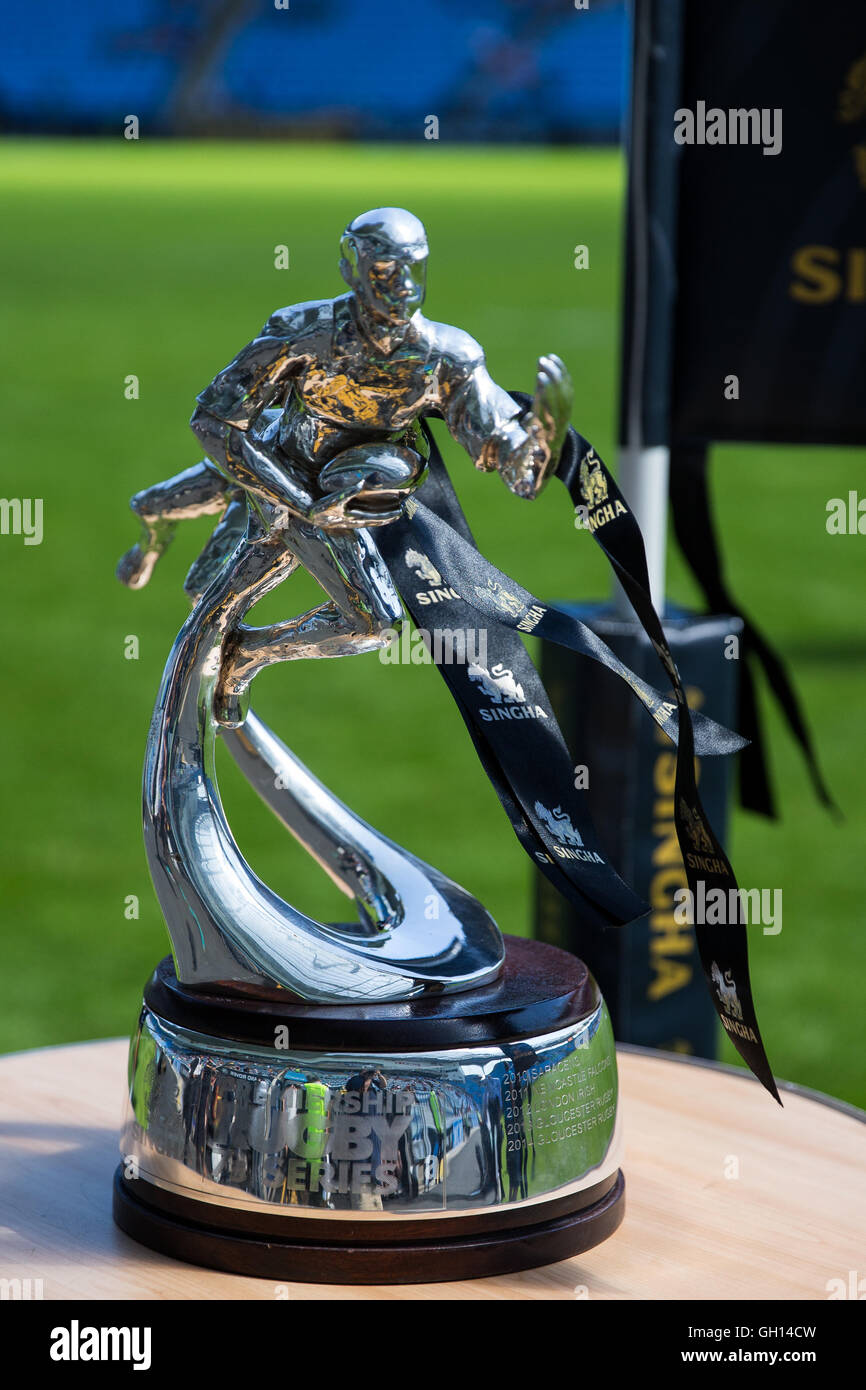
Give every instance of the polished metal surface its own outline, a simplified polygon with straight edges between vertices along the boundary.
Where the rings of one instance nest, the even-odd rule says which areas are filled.
[[[428,1218],[532,1204],[589,1187],[616,1172],[621,1159],[617,1118],[617,1076],[612,1030],[604,1004],[599,1004],[585,1019],[555,1033],[498,1046],[467,1047],[445,1051],[368,1056],[254,1048],[196,1034],[161,1021],[145,1006],[131,1047],[129,1106],[120,1141],[126,1177],[213,1205],[307,1217]]]
[[[424,978],[424,971],[436,969],[435,979],[447,983],[448,957],[456,958],[463,924],[474,923],[469,940],[483,940],[489,934],[491,952],[498,942],[491,920],[473,897],[436,870],[372,829],[332,794],[252,712],[241,728],[224,736],[233,757],[259,795],[344,892],[354,900],[362,931],[376,939],[378,957],[399,961],[413,946],[419,959],[413,970]],[[427,962],[431,947],[430,920],[451,921],[452,942],[442,963]],[[420,920],[407,915],[407,906],[427,904]],[[487,973],[479,958],[479,984]]]
[[[250,683],[261,669],[274,662],[361,654],[383,646],[403,621],[402,605],[374,540],[375,528],[393,521],[426,474],[426,442],[418,421],[436,411],[479,469],[497,471],[515,494],[532,498],[543,487],[558,458],[571,406],[571,382],[558,357],[540,358],[533,406],[525,412],[489,377],[481,347],[464,332],[422,317],[428,248],[423,225],[404,209],[384,208],[354,218],[342,236],[340,269],[349,293],[280,310],[199,396],[191,424],[208,457],[196,467],[136,495],[131,505],[143,524],[142,540],[121,559],[117,575],[133,589],[146,584],[180,521],[205,514],[220,520],[184,585],[194,606],[169,656],[150,729],[144,777],[145,838],[152,876],[170,934],[179,978],[188,985],[283,987],[311,1001],[408,998],[428,988],[465,989],[495,977],[503,957],[502,937],[486,911],[462,889],[364,824],[311,775],[260,721],[246,714]],[[215,741],[219,730],[258,792],[357,905],[358,926],[328,926],[314,921],[284,902],[256,877],[237,849],[223,812],[215,776]],[[244,623],[248,609],[301,565],[319,582],[328,599],[309,612],[266,628]]]
[[[501,935],[486,911],[458,886],[372,830],[326,790],[252,714],[228,743],[240,766],[266,801],[359,906],[361,922],[352,929],[318,923],[279,898],[254,873],[241,854],[226,823],[215,775],[216,722],[211,712],[221,637],[247,606],[296,562],[280,538],[249,535],[190,615],[170,653],[151,726],[144,773],[145,839],[151,874],[170,933],[178,976],[184,983],[287,987],[308,1001],[409,999],[431,984],[447,989],[472,987],[496,976],[503,955]]]

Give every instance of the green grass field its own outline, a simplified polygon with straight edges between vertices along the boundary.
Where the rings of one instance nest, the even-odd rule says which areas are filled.
[[[2,536],[5,737],[0,1050],[127,1033],[133,1021],[143,981],[168,944],[146,869],[140,829],[139,784],[145,736],[163,662],[186,609],[180,583],[208,528],[189,523],[146,591],[130,594],[112,577],[117,558],[136,536],[126,503],[132,492],[198,460],[187,422],[195,395],[278,306],[342,291],[336,268],[338,234],[351,215],[376,204],[408,205],[426,222],[432,246],[427,313],[467,329],[485,345],[492,373],[504,386],[531,389],[537,354],[555,350],[568,362],[576,383],[575,421],[606,457],[613,458],[623,164],[614,151],[166,144],[144,141],[112,144],[14,142],[0,149],[5,212],[0,231],[4,277],[5,496],[44,497],[44,543]],[[730,447],[717,451],[714,479],[731,587],[789,658],[814,725],[826,773],[848,819],[838,827],[814,804],[798,754],[771,709],[768,724],[784,821],[773,825],[737,812],[730,847],[741,884],[783,888],[784,930],[752,941],[755,995],[776,1074],[863,1104],[864,855],[863,712],[866,696],[863,539],[825,533],[825,502],[866,483],[863,452]],[[388,666],[371,657],[272,668],[256,682],[256,707],[323,779],[370,820],[479,895],[507,932],[528,932],[531,868],[498,805],[441,680],[427,668]],[[561,488],[527,507],[451,447],[446,453],[479,542],[490,558],[542,596],[597,597],[608,591],[607,565],[587,534],[575,533]],[[226,759],[222,787],[239,840],[256,871],[303,909],[327,918],[344,902],[249,792]],[[301,575],[268,599],[259,613],[287,618],[317,600],[313,584]],[[676,554],[670,557],[670,595],[686,605],[697,599]],[[590,269],[572,268],[576,243],[590,247]],[[290,269],[274,269],[274,247],[289,246]],[[139,377],[140,399],[125,400],[124,379]],[[139,660],[124,659],[129,635],[139,638]],[[139,897],[140,917],[127,920],[124,900]]]

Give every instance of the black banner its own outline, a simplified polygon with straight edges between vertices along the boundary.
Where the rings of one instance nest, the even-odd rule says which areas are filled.
[[[713,611],[738,613],[744,620],[739,726],[751,742],[741,765],[740,796],[744,806],[764,815],[776,813],[755,692],[755,676],[762,671],[801,749],[820,800],[832,807],[786,665],[750,619],[741,613],[725,583],[713,531],[706,481],[706,449],[714,440],[854,444],[866,441],[866,398],[859,376],[866,336],[866,6],[831,0],[817,11],[810,0],[692,0],[635,0],[619,442],[633,449],[670,446],[671,493],[677,536]]]
[[[670,435],[674,442],[740,440],[858,445],[866,440],[866,397],[862,377],[866,332],[866,6],[847,0],[761,0],[704,0],[684,5],[680,91],[654,119],[667,130],[671,159],[679,162],[675,313]]]

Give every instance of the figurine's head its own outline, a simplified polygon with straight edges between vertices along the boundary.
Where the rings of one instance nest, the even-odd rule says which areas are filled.
[[[405,324],[424,302],[428,248],[424,225],[412,214],[400,208],[379,208],[359,215],[346,228],[341,241],[340,272],[362,307],[375,317],[391,324]]]

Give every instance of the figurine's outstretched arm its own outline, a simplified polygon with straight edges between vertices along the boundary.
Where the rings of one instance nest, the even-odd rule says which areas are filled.
[[[497,470],[507,485],[516,495],[531,499],[538,495],[555,469],[568,427],[573,397],[571,379],[562,361],[555,355],[540,357],[533,405],[524,413],[508,394],[494,383],[488,372],[480,348],[469,339],[477,353],[477,358],[459,380],[446,381],[442,404],[444,418],[452,434],[469,452],[478,468],[485,471]]]

